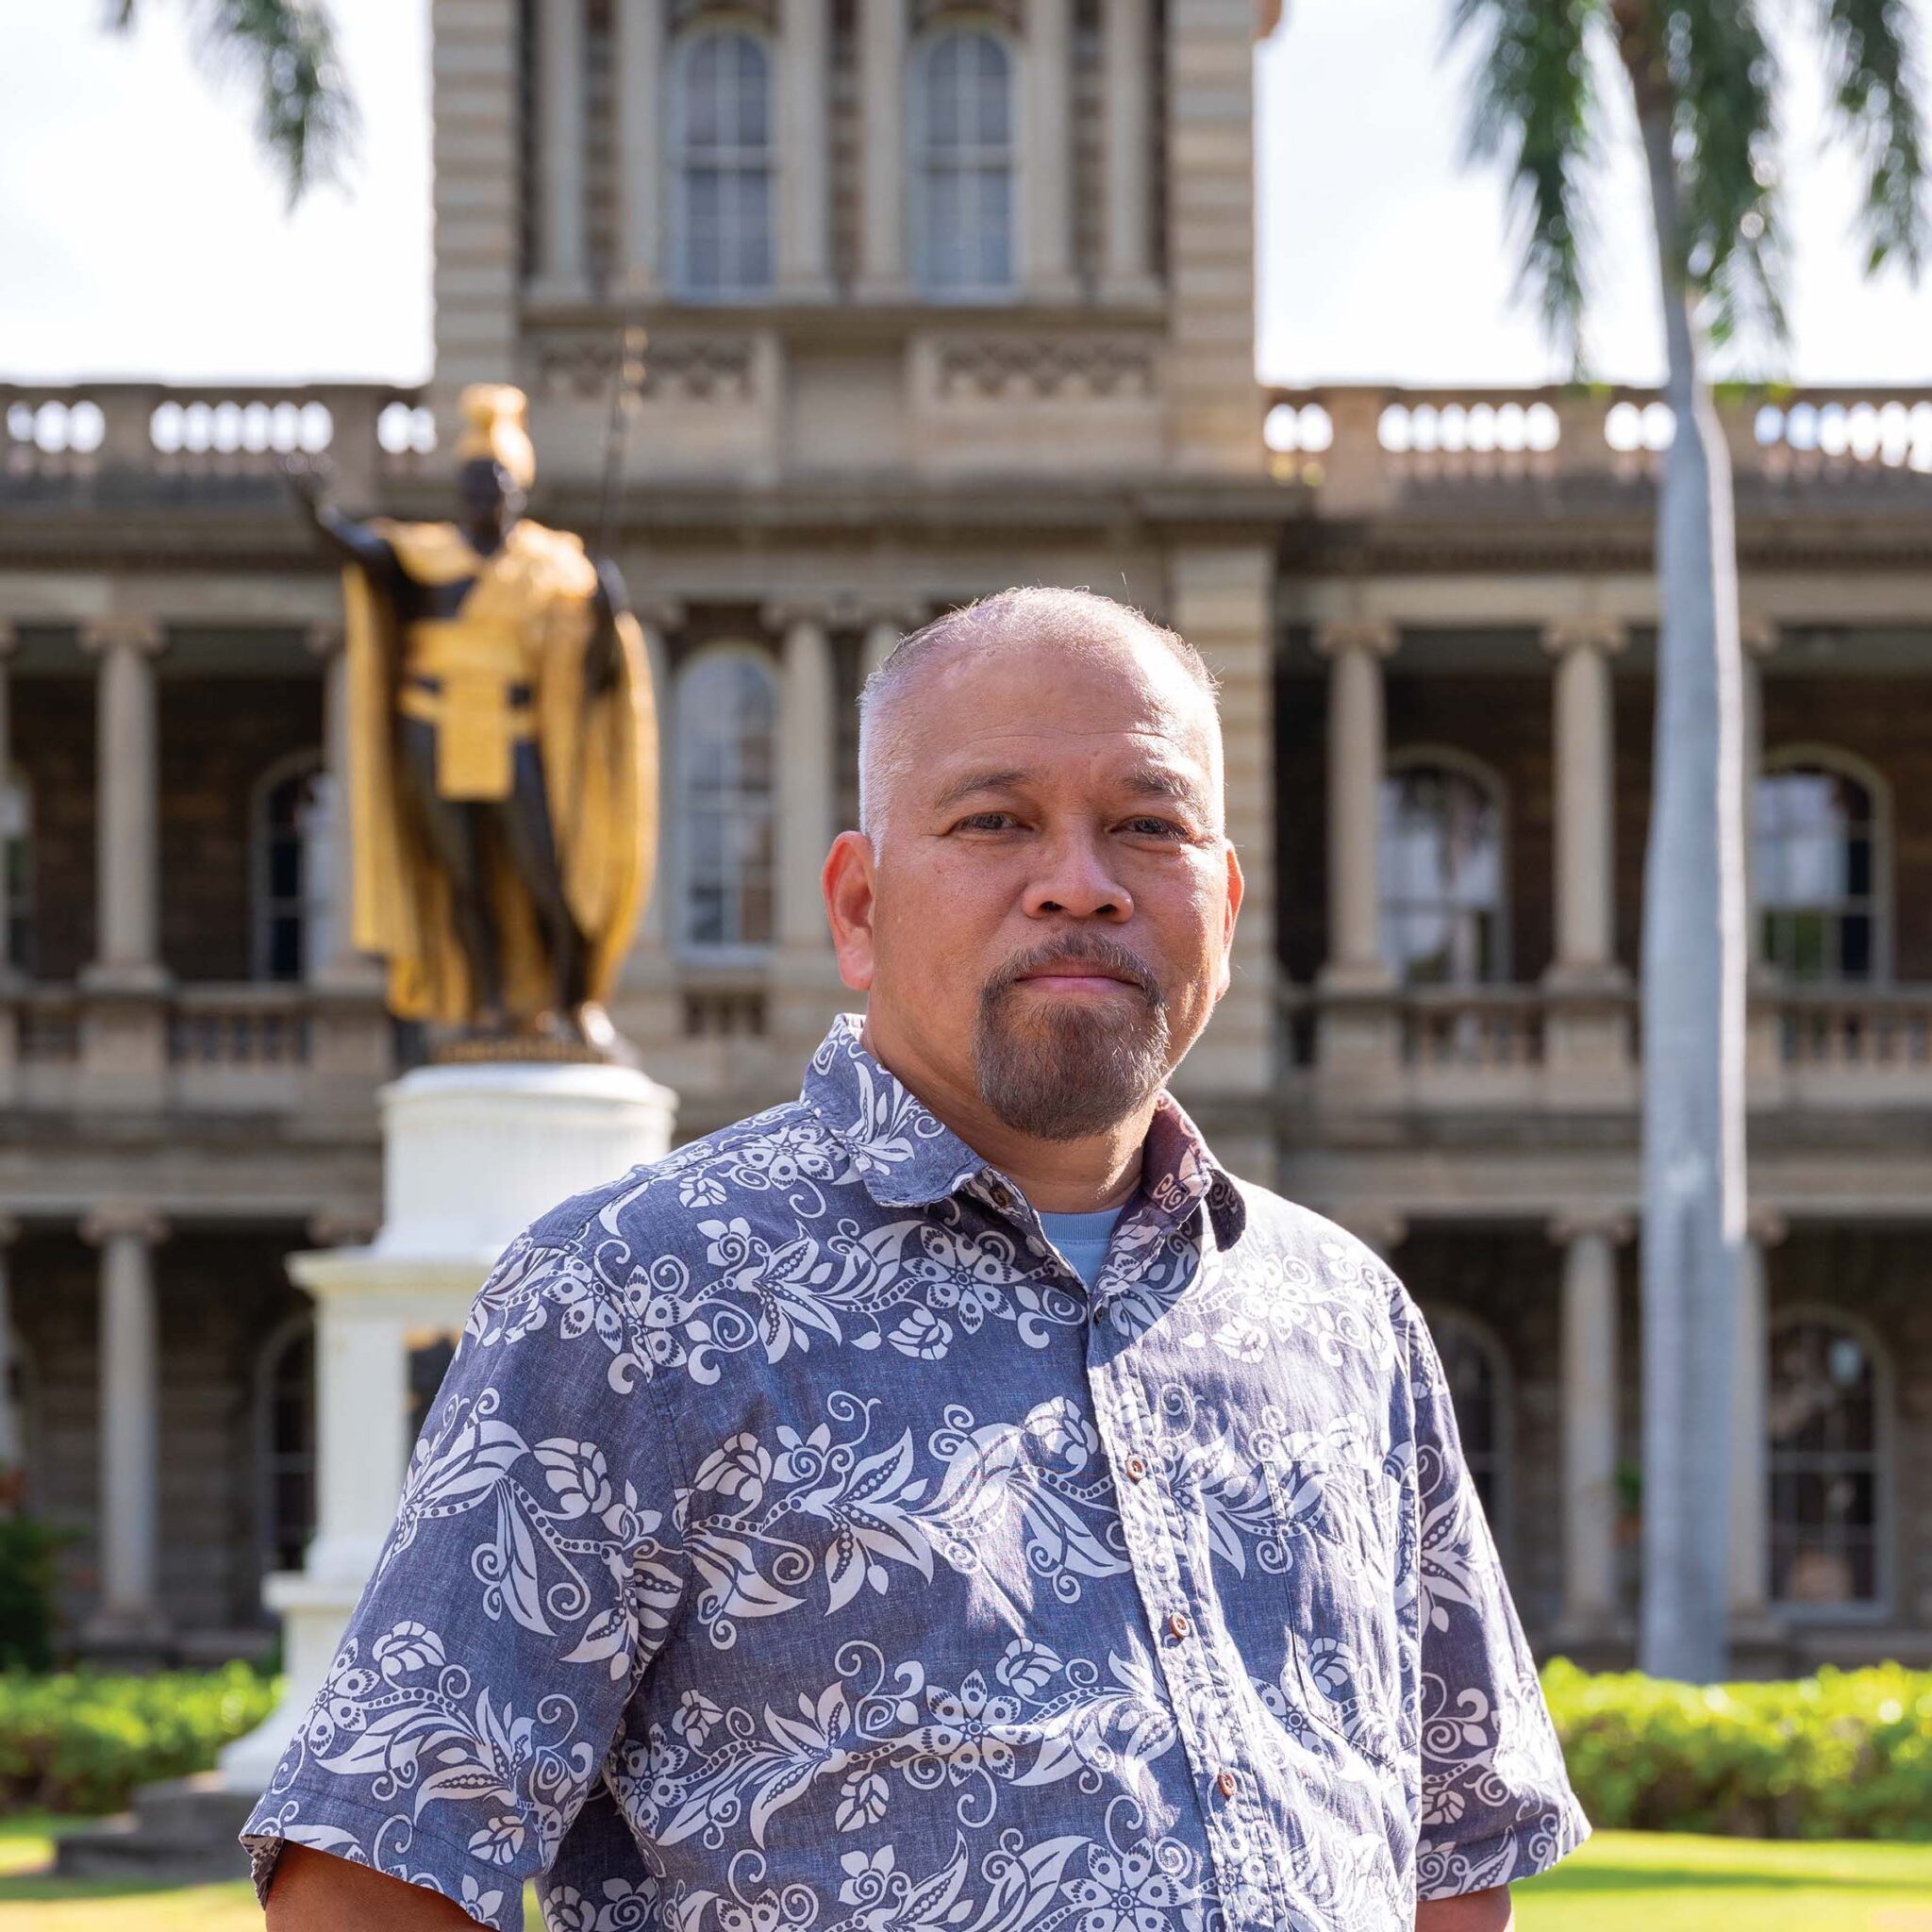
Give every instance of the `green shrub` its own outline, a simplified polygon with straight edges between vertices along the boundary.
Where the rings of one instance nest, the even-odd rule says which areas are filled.
[[[1629,1674],[1591,1675],[1558,1658],[1544,1669],[1543,1685],[1577,1793],[1593,1823],[1601,1826],[1790,1839],[1932,1840],[1932,1674],[1891,1665],[1848,1672],[1827,1668],[1801,1680],[1702,1687]]]
[[[12,1671],[0,1675],[0,1811],[31,1808],[83,1813],[108,1812],[124,1807],[134,1786],[211,1768],[220,1747],[261,1723],[275,1705],[275,1682],[239,1663],[218,1672],[126,1676],[78,1672],[39,1676]]]

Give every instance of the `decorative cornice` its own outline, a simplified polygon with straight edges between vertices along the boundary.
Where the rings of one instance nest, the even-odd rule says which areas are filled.
[[[835,612],[830,599],[815,596],[794,596],[771,599],[760,607],[760,621],[767,629],[783,637],[798,625],[814,625],[822,631],[828,630],[834,621]]]

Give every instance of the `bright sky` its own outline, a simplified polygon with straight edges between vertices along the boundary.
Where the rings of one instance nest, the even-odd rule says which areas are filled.
[[[181,5],[145,0],[143,25],[130,40],[100,32],[99,0],[10,8],[0,98],[0,379],[422,377],[430,364],[426,0],[335,0],[349,72],[364,114],[359,161],[348,194],[325,190],[288,217],[274,172],[255,152],[245,91],[209,83],[190,57]],[[1529,383],[1564,373],[1518,303],[1499,180],[1459,166],[1461,87],[1441,46],[1448,0],[1291,0],[1288,21],[1260,57],[1260,370],[1284,382],[1378,377],[1414,382]],[[1807,381],[1932,382],[1932,278],[1915,290],[1899,275],[1867,287],[1846,233],[1857,197],[1848,158],[1821,141],[1818,52],[1794,41],[1786,154],[1795,259],[1792,351],[1773,372]],[[1606,167],[1591,345],[1597,374],[1653,380],[1660,365],[1644,247],[1642,182],[1629,138]],[[1932,0],[1913,0],[1924,25],[1932,93]]]

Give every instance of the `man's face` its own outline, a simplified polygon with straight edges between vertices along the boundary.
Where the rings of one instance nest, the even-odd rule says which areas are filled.
[[[507,470],[491,458],[475,458],[462,463],[458,470],[458,490],[462,528],[478,550],[494,549],[522,512],[524,494]]]
[[[897,1072],[974,1094],[1010,1129],[1047,1141],[1077,1141],[1117,1125],[1150,1099],[1200,1032],[1227,982],[1227,950],[1241,886],[1221,823],[1212,703],[1163,644],[1133,635],[1074,650],[1013,641],[951,651],[923,671],[899,708],[878,831],[870,932],[841,958],[849,980],[867,989],[873,1045]]]

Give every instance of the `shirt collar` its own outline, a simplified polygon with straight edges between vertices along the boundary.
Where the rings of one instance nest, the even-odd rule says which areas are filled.
[[[935,1205],[975,1180],[1004,1178],[946,1126],[869,1052],[862,1042],[859,1015],[840,1014],[808,1065],[801,1098],[847,1150],[871,1197],[884,1208]],[[1246,1214],[1234,1178],[1222,1168],[1192,1121],[1171,1094],[1163,1091],[1145,1143],[1141,1192],[1149,1208],[1162,1222],[1177,1223],[1205,1199],[1223,1247],[1239,1238]]]

